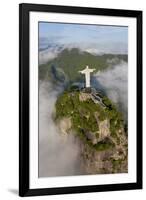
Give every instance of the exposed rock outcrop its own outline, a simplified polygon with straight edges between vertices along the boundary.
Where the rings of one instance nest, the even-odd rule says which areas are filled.
[[[115,173],[126,173],[128,170],[128,148],[127,137],[124,130],[124,126],[123,119],[121,115],[116,108],[108,98],[104,97],[103,96],[102,101],[106,107],[105,108],[101,105],[93,101],[91,97],[91,93],[86,93],[81,91],[77,92],[66,92],[61,96],[58,99],[56,103],[56,122],[63,136],[67,139],[69,134],[73,134],[79,144],[81,153],[81,167],[86,174],[92,174]]]

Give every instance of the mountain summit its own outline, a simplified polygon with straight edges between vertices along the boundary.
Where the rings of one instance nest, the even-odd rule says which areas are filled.
[[[81,149],[80,157],[82,161],[80,167],[83,172],[84,170],[86,174],[123,173],[127,172],[127,157],[128,153],[127,142],[126,130],[124,127],[124,123],[122,114],[117,110],[115,105],[105,96],[104,96],[95,89],[90,87],[90,90],[77,88],[73,87],[63,92],[58,98],[56,102],[56,114],[54,119],[61,132],[62,136],[66,138],[71,134],[73,135],[80,145],[80,151]]]

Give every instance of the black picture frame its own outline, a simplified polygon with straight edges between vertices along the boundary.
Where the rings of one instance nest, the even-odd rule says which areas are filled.
[[[62,194],[79,193],[98,192],[123,190],[142,189],[142,11],[131,10],[109,9],[98,8],[76,7],[66,6],[50,5],[28,4],[20,4],[19,7],[19,70],[19,131],[19,195],[24,197],[25,196],[48,195]],[[49,12],[62,13],[66,13],[94,15],[98,15],[136,18],[137,24],[137,73],[137,136],[137,172],[136,170],[137,181],[133,183],[114,184],[102,185],[92,185],[67,187],[47,188],[37,189],[39,188],[30,189],[29,182],[29,125],[29,107],[30,109],[29,100],[29,43],[29,15],[30,11]]]

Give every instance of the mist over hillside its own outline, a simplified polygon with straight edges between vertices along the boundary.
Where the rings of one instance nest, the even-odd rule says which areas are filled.
[[[128,56],[125,54],[110,54],[94,55],[77,48],[67,49],[62,48],[62,49],[55,45],[51,47],[57,52],[56,57],[52,58],[44,64],[39,64],[39,80],[47,80],[62,87],[66,87],[71,84],[77,84],[84,85],[84,77],[78,72],[81,70],[87,65],[91,67],[96,69],[95,73],[91,77],[91,83],[95,88],[100,90],[103,92],[117,104],[119,108],[122,112],[126,113],[125,116],[127,116],[127,85],[128,79],[127,81],[128,75]]]
[[[128,66],[127,62],[122,61],[117,65],[113,66],[113,67],[101,72],[100,75],[95,75],[96,79],[99,84],[99,89],[100,87],[102,91],[104,91],[107,96],[117,105],[119,110],[124,114],[125,120],[127,120],[128,110]]]
[[[40,81],[39,84],[39,177],[66,175],[76,175],[84,172],[79,171],[80,159],[80,147],[76,141],[75,140],[73,136],[69,136],[68,140],[63,140],[60,134],[59,130],[56,126],[52,117],[52,115],[55,111],[55,103],[57,99],[58,94],[62,93],[62,89],[63,88],[55,86],[55,88],[51,83],[43,81],[44,82]]]
[[[78,49],[79,52],[81,53],[85,52],[93,55],[98,56],[106,54],[119,55],[127,55],[127,51],[122,49],[124,44],[120,44],[121,49],[117,51],[117,49],[116,45],[112,45],[114,46],[114,50],[111,49],[113,48],[107,49],[106,50],[103,46],[101,49],[101,47],[94,44],[94,43],[89,45],[85,44],[72,43],[68,44],[62,44],[50,42],[46,42],[45,38],[41,38],[39,42],[39,64],[44,64],[49,61],[58,56],[63,50],[67,50]],[[119,46],[118,47],[119,49]]]
[[[118,109],[123,112],[126,120],[127,118],[128,80],[128,58],[127,54],[92,54],[86,51],[76,48],[69,48],[57,46],[41,47],[39,54],[39,114],[40,112],[39,121],[40,126],[39,131],[39,145],[40,149],[39,156],[39,176],[48,176],[69,175],[75,175],[84,173],[79,171],[80,159],[80,149],[79,145],[74,138],[71,137],[67,142],[65,140],[63,143],[60,137],[60,132],[53,122],[53,113],[56,111],[54,106],[57,99],[58,95],[62,93],[67,86],[75,83],[79,84],[84,85],[84,77],[78,73],[78,71],[84,69],[86,65],[96,69],[96,72],[92,74],[91,81],[91,85],[105,94],[116,104]],[[96,74],[99,70],[101,74]]]
[[[59,70],[63,71],[68,78],[69,80],[74,82],[79,80],[79,81],[83,80],[82,76],[77,72],[82,69],[87,65],[92,66],[98,71],[104,70],[115,65],[121,63],[119,62],[123,61],[127,62],[128,58],[126,54],[110,54],[94,55],[90,53],[85,51],[81,51],[80,49],[76,48],[59,50],[55,48],[55,49],[49,51],[49,55],[48,56],[45,49],[45,52],[44,52],[49,60],[44,63],[39,65],[39,79],[43,80],[43,79],[47,78],[51,78],[50,77],[52,73],[52,68],[56,69],[56,74],[58,70]]]

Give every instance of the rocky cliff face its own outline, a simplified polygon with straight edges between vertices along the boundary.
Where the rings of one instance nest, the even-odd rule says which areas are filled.
[[[68,136],[72,134],[80,145],[80,157],[82,161],[80,168],[87,174],[125,173],[128,171],[128,150],[127,137],[124,128],[124,122],[121,113],[117,111],[116,107],[112,103],[109,99],[96,91],[92,92],[93,91],[88,92],[79,90],[81,91],[65,91],[62,95],[58,97],[56,104],[56,112],[55,121],[58,126],[63,137],[67,140]]]

